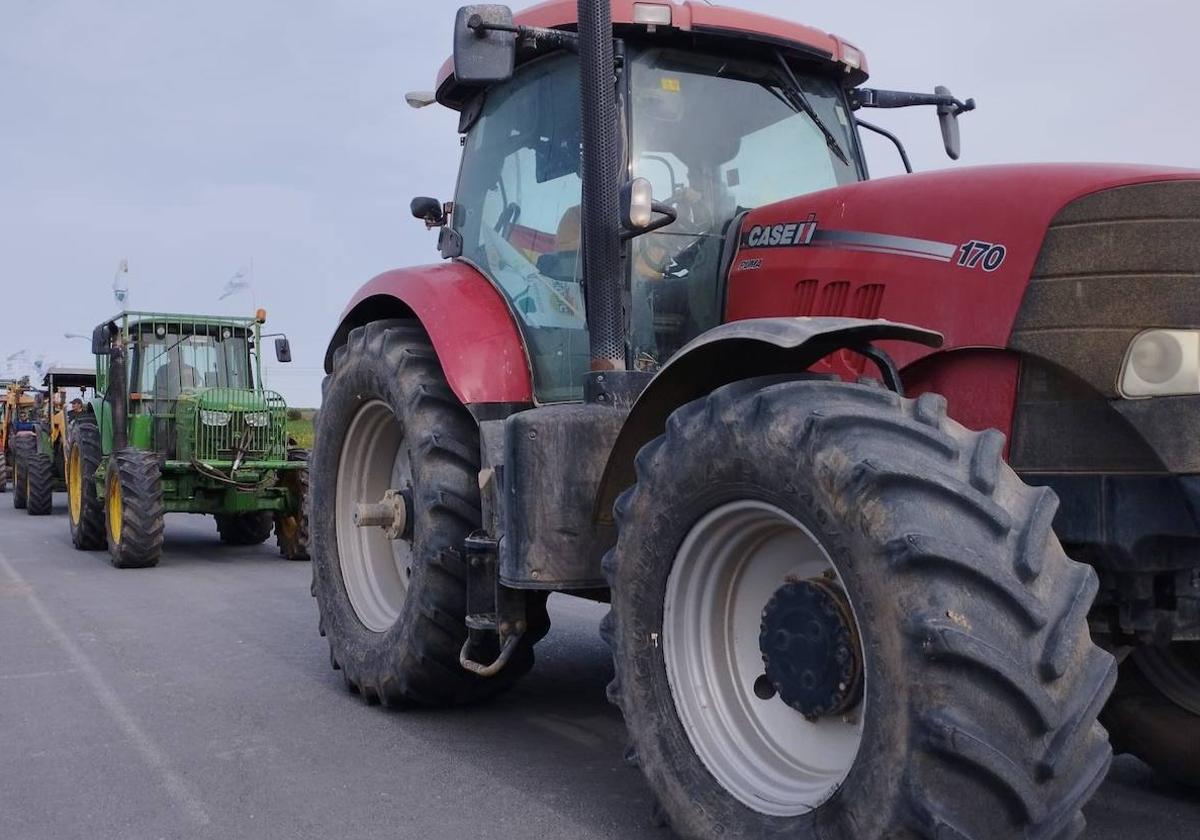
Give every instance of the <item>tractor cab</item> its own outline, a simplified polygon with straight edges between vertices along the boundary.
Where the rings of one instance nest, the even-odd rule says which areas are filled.
[[[260,342],[265,313],[261,309],[253,319],[126,312],[98,327],[93,337],[99,390],[104,392],[101,414],[112,414],[117,402],[122,403],[132,441],[176,460],[233,461],[249,457],[281,461],[285,454],[286,405],[280,394],[262,388]],[[113,350],[119,348],[124,359],[123,382],[114,390]],[[281,361],[291,357],[285,339],[276,342],[276,357]]]
[[[735,221],[745,211],[791,197],[865,178],[842,67],[829,60],[772,54],[749,57],[715,41],[703,53],[632,38],[626,41],[623,156],[630,179],[643,179],[669,215],[655,231],[625,241],[622,269],[629,294],[631,368],[654,372],[688,341],[721,322],[723,279],[736,246]],[[465,150],[451,224],[461,243],[461,256],[482,269],[508,299],[528,342],[538,397],[545,403],[577,399],[589,361],[580,253],[582,184],[578,60],[560,51],[525,63],[510,78],[477,95],[464,112]],[[819,119],[815,122],[795,102],[797,86]],[[828,141],[818,123],[831,133]]]

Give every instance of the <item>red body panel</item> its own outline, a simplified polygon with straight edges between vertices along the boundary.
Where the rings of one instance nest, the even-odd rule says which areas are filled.
[[[708,5],[694,0],[676,3],[659,0],[659,5],[672,5],[672,27],[684,31],[707,31],[737,33],[777,41],[789,42],[830,54],[833,61],[841,61],[847,44],[840,39],[817,29],[781,19],[742,10]],[[574,28],[578,21],[576,0],[549,0],[516,13],[514,19],[517,25],[551,28]],[[633,24],[635,0],[612,0],[612,19],[615,26]],[[453,58],[446,60],[438,73],[436,90],[441,91],[453,74]],[[852,47],[859,59],[863,79],[867,71],[866,57]]]
[[[981,369],[978,355],[947,352],[964,348],[1005,348],[1049,223],[1068,202],[1093,192],[1126,184],[1199,177],[1195,171],[1149,167],[1100,165],[1013,165],[950,170],[870,181],[811,194],[753,211],[742,225],[743,239],[728,281],[727,320],[784,315],[843,315],[905,322],[943,332],[946,348],[919,369],[904,372],[918,390],[938,390],[947,395],[953,413],[963,422],[1009,429],[1016,381],[1014,366],[987,362]],[[974,267],[958,265],[967,243],[974,241],[1005,248],[1003,262],[986,271],[982,255]],[[917,345],[896,345],[888,348],[903,369],[933,351]],[[845,352],[832,360],[835,372],[851,377],[863,371],[862,359]],[[763,248],[759,235],[783,225],[782,243]],[[953,365],[970,361],[971,376],[936,370],[939,364]],[[996,378],[986,386],[970,379],[983,371]]]
[[[452,389],[463,404],[532,402],[532,383],[528,361],[518,329],[503,297],[476,269],[463,262],[448,262],[442,264],[389,271],[374,278],[359,290],[341,316],[340,322],[345,323],[361,305],[363,310],[370,310],[379,300],[398,299],[419,319],[429,336]]]

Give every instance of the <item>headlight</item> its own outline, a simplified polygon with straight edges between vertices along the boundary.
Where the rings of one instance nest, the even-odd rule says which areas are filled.
[[[1200,394],[1200,331],[1155,329],[1141,333],[1132,341],[1126,355],[1120,382],[1120,393],[1126,397],[1140,397],[1195,394]]]
[[[251,412],[244,415],[246,424],[253,427],[260,428],[270,425],[270,412]]]
[[[228,425],[232,415],[228,412],[209,410],[200,410],[200,417],[201,423],[206,426],[221,427]]]

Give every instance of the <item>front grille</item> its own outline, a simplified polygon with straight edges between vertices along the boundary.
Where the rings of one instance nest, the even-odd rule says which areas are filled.
[[[286,403],[278,393],[216,388],[204,391],[196,405],[195,424],[195,457],[203,461],[232,461],[240,457],[241,461],[282,460],[286,451]]]

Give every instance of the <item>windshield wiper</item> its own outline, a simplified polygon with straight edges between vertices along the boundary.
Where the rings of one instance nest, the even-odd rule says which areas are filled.
[[[824,136],[827,146],[844,165],[850,166],[851,162],[841,147],[834,135],[820,118],[804,93],[795,74],[783,55],[781,51],[776,51],[776,56],[782,68],[789,83],[788,85],[780,85],[776,88],[789,105],[795,110],[808,116],[813,123]]]

